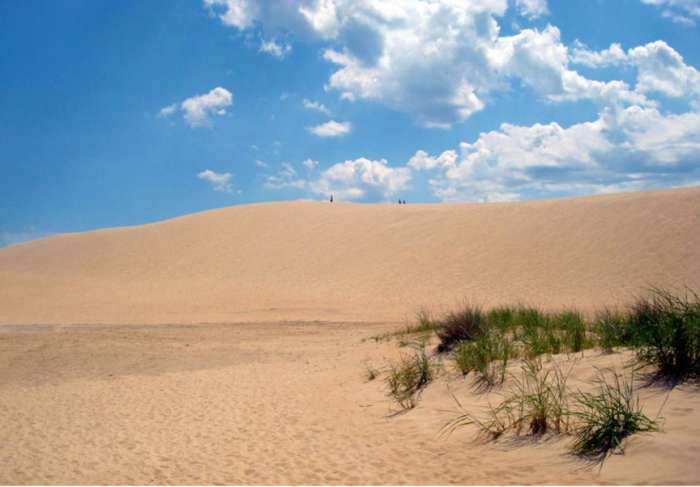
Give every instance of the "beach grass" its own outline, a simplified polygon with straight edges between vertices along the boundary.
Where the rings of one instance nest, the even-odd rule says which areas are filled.
[[[634,377],[627,379],[613,372],[612,379],[607,379],[602,372],[596,380],[599,389],[594,393],[580,392],[575,395],[576,408],[570,413],[577,421],[577,425],[574,430],[575,441],[572,447],[573,452],[579,455],[588,457],[603,458],[609,454],[622,450],[622,441],[633,434],[641,432],[653,432],[658,430],[657,422],[649,418],[642,412],[639,402],[639,398],[634,389]]]

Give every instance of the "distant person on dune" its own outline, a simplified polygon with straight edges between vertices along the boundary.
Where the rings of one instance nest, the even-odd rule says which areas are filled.
[[[333,203],[334,201],[333,195],[331,193],[330,198],[330,203]]]

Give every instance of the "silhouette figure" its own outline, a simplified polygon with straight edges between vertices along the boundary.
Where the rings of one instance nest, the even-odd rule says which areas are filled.
[[[330,203],[333,203],[334,201],[333,195],[331,193],[330,198]]]

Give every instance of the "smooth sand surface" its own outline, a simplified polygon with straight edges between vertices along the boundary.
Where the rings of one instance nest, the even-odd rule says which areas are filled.
[[[415,409],[400,415],[386,394],[383,377],[367,383],[363,373],[366,363],[381,368],[404,352],[393,342],[362,340],[390,328],[384,325],[250,323],[229,325],[169,326],[0,327],[0,413],[3,439],[0,443],[0,483],[80,484],[163,483],[327,484],[400,483],[422,484],[627,483],[700,483],[700,395],[696,384],[670,390],[659,386],[639,388],[645,411],[654,418],[665,401],[661,433],[637,435],[625,443],[625,455],[613,455],[603,465],[587,463],[567,453],[571,438],[507,439],[485,444],[475,440],[475,427],[466,427],[445,438],[438,434],[443,425],[458,413],[453,393],[467,410],[478,413],[491,401],[497,404],[499,390],[486,394],[474,392],[472,381],[456,375],[447,362],[437,381],[429,386]],[[630,352],[603,355],[594,350],[577,357],[569,387],[588,389],[598,367],[614,367],[629,374]]]
[[[624,303],[649,285],[700,287],[700,187],[536,202],[496,204],[380,205],[298,202],[238,206],[195,214],[154,224],[59,236],[0,249],[0,324],[134,323],[139,324],[303,320],[385,321],[407,319],[421,306],[440,310],[467,298],[483,304],[523,302],[548,307],[576,306],[583,309]]]
[[[369,383],[364,378],[366,364],[383,369],[405,351],[393,343],[365,339],[406,324],[422,306],[439,312],[467,298],[484,305],[521,302],[549,308],[576,306],[584,310],[625,303],[649,285],[700,288],[700,187],[675,190],[513,204],[471,205],[367,205],[300,202],[241,206],[206,212],[149,225],[59,236],[0,249],[0,483],[82,484],[211,483],[279,484],[446,483],[700,483],[700,392],[696,383],[671,389],[656,385],[639,389],[645,411],[654,418],[661,409],[662,432],[635,436],[625,443],[626,455],[613,455],[603,465],[586,463],[568,453],[571,437],[477,443],[470,425],[445,438],[438,435],[443,425],[458,413],[453,394],[470,413],[499,401],[499,389],[481,394],[446,361],[438,379],[425,390],[417,407],[401,415],[386,394],[385,375]],[[569,385],[586,390],[598,369],[609,367],[630,373],[631,351],[605,355],[589,350],[582,356],[557,358],[577,361]]]

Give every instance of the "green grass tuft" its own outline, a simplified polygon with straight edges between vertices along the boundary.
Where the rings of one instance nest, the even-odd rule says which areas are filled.
[[[618,311],[609,309],[605,309],[597,314],[593,326],[593,334],[597,339],[597,343],[605,353],[612,353],[615,347],[632,345],[634,337],[632,331],[624,314]]]
[[[389,396],[393,398],[403,409],[410,409],[415,407],[420,393],[430,382],[433,378],[433,368],[426,354],[424,349],[414,351],[413,355],[404,356],[399,362],[390,366],[389,374],[386,380],[389,390]]]
[[[613,382],[608,382],[601,373],[596,380],[599,388],[597,393],[579,393],[574,397],[579,409],[571,414],[578,419],[578,424],[574,431],[576,440],[572,448],[574,453],[582,456],[603,458],[609,454],[618,450],[622,451],[622,441],[631,435],[640,432],[650,432],[658,430],[657,423],[646,416],[641,410],[638,397],[634,392],[633,378],[626,380],[615,373]]]
[[[696,293],[687,290],[684,296],[680,297],[662,289],[652,289],[649,296],[637,300],[631,308],[628,318],[629,325],[634,331],[638,357],[642,363],[656,366],[660,375],[673,381],[680,381],[700,375],[700,299]]]
[[[490,386],[503,382],[508,364],[513,355],[513,348],[508,336],[494,328],[471,341],[461,341],[452,352],[452,356],[458,369],[464,376],[472,372],[477,373],[480,381],[485,385]]]
[[[531,435],[541,435],[548,432],[563,433],[569,430],[569,396],[566,383],[573,366],[564,373],[557,364],[545,372],[539,360],[529,360],[523,364],[520,377],[514,376],[514,384],[500,404],[489,408],[484,419],[468,413],[459,416],[444,426],[443,432],[450,433],[459,427],[469,424],[475,424],[479,429],[480,435],[495,439],[511,429],[517,436],[525,432]]]

